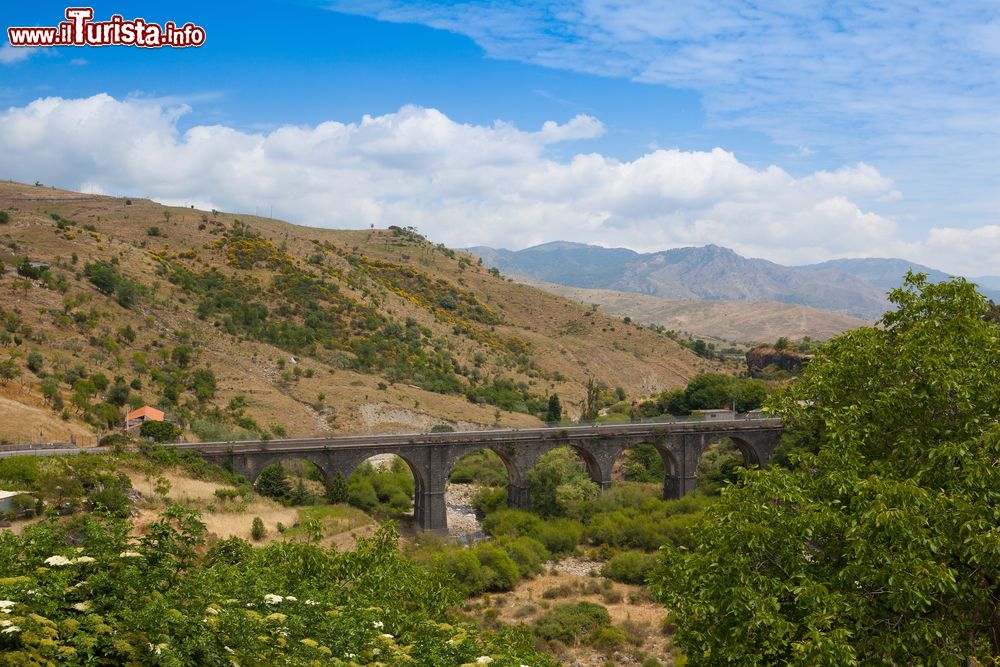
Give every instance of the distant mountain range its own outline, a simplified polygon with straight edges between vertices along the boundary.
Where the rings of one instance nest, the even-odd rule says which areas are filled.
[[[799,266],[784,266],[767,260],[746,258],[729,249],[714,245],[680,248],[650,253],[639,253],[625,248],[607,248],[571,242],[557,241],[517,251],[479,246],[465,250],[484,259],[484,263],[505,273],[575,287],[632,292],[669,299],[768,301],[804,305],[874,321],[890,306],[885,292],[899,285],[907,269],[924,272],[934,281],[948,279],[947,273],[904,260],[873,258],[832,260],[818,264]],[[985,296],[1000,300],[1000,277],[975,279]]]

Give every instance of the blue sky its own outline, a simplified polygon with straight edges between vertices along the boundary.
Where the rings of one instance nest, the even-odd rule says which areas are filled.
[[[207,44],[195,49],[76,48],[0,51],[0,176],[110,194],[145,194],[161,201],[243,211],[264,210],[301,224],[342,227],[412,223],[433,239],[455,245],[487,244],[520,247],[547,240],[571,239],[643,250],[713,242],[787,264],[845,256],[902,256],[960,273],[1000,274],[998,130],[1000,20],[996,11],[959,3],[796,3],[765,5],[730,2],[657,3],[621,1],[617,3],[247,2],[238,15],[222,3],[140,2],[94,5],[98,21],[115,13],[159,23],[191,21],[206,28]],[[66,5],[45,2],[5,6],[3,25],[56,25]]]

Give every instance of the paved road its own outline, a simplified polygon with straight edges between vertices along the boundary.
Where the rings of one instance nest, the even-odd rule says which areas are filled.
[[[400,445],[423,446],[474,441],[478,443],[512,443],[532,441],[554,437],[571,442],[576,439],[630,435],[655,435],[659,433],[685,433],[717,430],[753,430],[781,428],[780,419],[739,418],[734,420],[707,421],[703,420],[651,422],[616,424],[549,427],[522,429],[494,429],[490,430],[380,435],[364,435],[271,440],[181,443],[171,445],[180,450],[192,450],[207,454],[218,453],[286,450],[301,451],[365,447],[375,448]],[[0,450],[0,458],[23,455],[47,456],[54,455],[105,452],[107,447],[84,448],[71,446],[27,445],[23,448]]]

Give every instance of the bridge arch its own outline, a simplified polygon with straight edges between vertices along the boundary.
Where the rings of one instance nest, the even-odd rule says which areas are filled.
[[[585,469],[590,477],[602,490],[607,488],[610,484],[611,479],[610,474],[610,468],[603,459],[606,457],[600,455],[594,448],[577,444],[570,444],[569,448],[575,452],[583,463]]]
[[[401,456],[394,452],[375,453],[369,452],[369,456],[362,458],[355,458],[345,465],[342,473],[347,483],[351,501],[365,511],[379,510],[399,519],[408,521],[410,516],[419,523],[421,507],[421,499],[425,484],[420,465],[409,456]]]
[[[453,447],[449,453],[444,466],[445,479],[450,479],[456,464],[462,459],[477,452],[490,452],[498,457],[503,464],[507,474],[508,484],[522,484],[524,474],[517,462],[508,450],[502,447],[485,445],[468,445],[461,447]]]
[[[234,471],[244,476],[251,485],[255,485],[263,469],[271,465],[294,460],[303,460],[312,464],[322,473],[325,483],[329,483],[333,473],[326,458],[310,452],[289,452],[275,451],[253,457],[237,470],[234,465]]]
[[[683,486],[681,482],[683,476],[683,452],[673,441],[654,438],[623,438],[609,448],[604,444],[608,452],[606,474],[609,484],[615,473],[615,467],[626,456],[640,447],[645,446],[651,447],[657,454],[662,465],[662,475],[655,480],[663,486],[663,498],[670,499],[680,498],[683,494]]]
[[[771,451],[762,451],[758,445],[750,439],[734,433],[720,433],[701,438],[693,453],[699,459],[707,450],[723,441],[728,440],[741,455],[745,467],[760,466],[770,461]]]

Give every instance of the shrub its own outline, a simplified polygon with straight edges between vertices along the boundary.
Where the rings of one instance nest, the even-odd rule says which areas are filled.
[[[40,373],[44,364],[44,358],[38,350],[34,350],[28,354],[27,361],[27,368],[37,375]]]
[[[663,522],[664,533],[668,541],[677,546],[682,546],[693,548],[698,539],[694,529],[700,524],[702,514],[685,514],[683,515],[676,515],[668,518]]]
[[[212,565],[220,564],[231,565],[237,565],[248,562],[253,554],[253,547],[247,542],[241,538],[235,536],[218,541],[212,546],[205,555],[205,563]]]
[[[597,497],[599,489],[588,476],[575,452],[568,447],[560,447],[543,455],[536,466],[528,473],[527,478],[530,487],[532,508],[545,517],[554,516],[562,516],[579,511],[584,503]]]
[[[507,488],[503,487],[497,487],[495,488],[484,488],[477,492],[472,500],[472,505],[476,512],[481,515],[487,515],[497,511],[507,506],[508,496]]]
[[[517,566],[521,577],[533,576],[542,572],[543,566],[550,556],[549,552],[543,544],[537,540],[530,537],[519,537],[515,538],[502,538],[495,543],[506,552]]]
[[[617,604],[621,603],[624,597],[621,591],[611,587],[610,589],[604,590],[602,594],[602,599],[605,604]]]
[[[621,583],[634,584],[645,584],[647,577],[657,564],[657,555],[636,551],[626,551],[617,554],[604,564],[601,571],[603,576]]]
[[[262,520],[259,516],[255,516],[252,521],[251,536],[254,541],[261,541],[266,535],[266,529]]]
[[[542,523],[535,535],[549,551],[555,554],[564,554],[572,552],[580,542],[584,533],[584,527],[581,522],[571,519],[554,519]]]
[[[33,456],[16,456],[7,458],[0,458],[0,481],[22,488],[34,488],[41,475],[40,466],[42,458]]]
[[[126,476],[122,475],[125,479],[117,479],[111,478],[107,480],[98,488],[90,492],[87,497],[93,508],[109,516],[120,518],[127,518],[131,511],[132,504],[126,492],[132,487]]]
[[[446,548],[436,555],[433,562],[433,569],[438,572],[445,573],[453,577],[465,594],[470,595],[478,594],[487,590],[487,583],[482,566],[477,556],[472,550],[463,548]]]
[[[538,516],[522,510],[506,509],[489,514],[483,522],[483,529],[485,533],[494,537],[515,537],[522,536],[537,537],[543,522]]]
[[[276,543],[255,550],[242,541],[224,540],[202,555],[206,530],[195,512],[174,506],[150,526],[150,535],[131,536],[127,522],[86,517],[71,523],[48,522],[26,528],[23,536],[6,534],[0,542],[0,561],[4,566],[4,599],[13,600],[4,616],[21,631],[2,634],[4,664],[48,664],[265,664],[288,665],[328,664],[349,653],[361,656],[360,662],[373,663],[372,646],[386,652],[383,663],[425,665],[475,664],[480,656],[491,655],[496,664],[553,667],[555,661],[535,651],[527,630],[503,629],[487,634],[450,614],[460,597],[453,585],[398,554],[398,535],[388,526],[358,544],[354,551],[340,553],[308,544]],[[72,546],[98,563],[83,562],[63,567],[39,567],[52,555],[78,557]]]
[[[518,567],[507,553],[497,545],[487,542],[482,542],[472,549],[482,568],[484,583],[484,591],[509,591],[520,581],[521,575]]]
[[[538,617],[532,625],[533,633],[538,637],[545,640],[558,640],[567,644],[575,644],[581,639],[600,629],[611,626],[611,620],[607,610],[603,606],[588,602],[583,601],[572,603],[565,603],[555,606]]]
[[[134,442],[129,435],[121,433],[113,433],[100,438],[99,445],[103,447],[107,447],[117,452],[121,452],[125,451],[134,444]]]
[[[374,468],[368,461],[357,467],[348,480],[348,502],[366,510],[377,509],[381,513],[398,515],[408,513],[411,507],[415,484],[408,466],[403,459],[395,456],[388,470]]]
[[[603,626],[594,630],[588,638],[590,644],[601,651],[610,652],[621,647],[625,641],[625,634],[622,629],[611,626]]]

